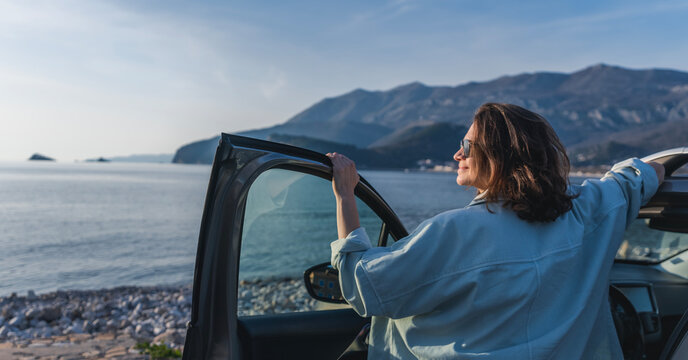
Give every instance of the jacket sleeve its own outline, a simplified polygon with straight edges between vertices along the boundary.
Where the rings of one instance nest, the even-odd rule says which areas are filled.
[[[437,273],[436,267],[443,263],[443,248],[440,244],[442,236],[449,232],[443,222],[430,219],[422,223],[408,236],[387,247],[372,247],[363,228],[356,229],[346,237],[331,243],[332,256],[331,261],[333,267],[339,270],[339,278],[342,295],[358,314],[365,317],[378,315],[394,318],[399,318],[427,312],[433,309],[443,298],[437,294],[449,290],[446,284],[436,279],[428,279],[428,274],[420,269],[430,269],[429,273]]]
[[[368,250],[372,249],[369,238],[363,228],[359,227],[350,233],[346,238],[340,239],[331,243],[331,263],[333,267],[339,271],[339,281],[342,295],[358,314],[364,317],[381,314],[381,305],[366,274],[364,269],[359,265],[364,253]]]
[[[632,158],[616,164],[612,168],[602,179],[602,181],[613,181],[618,184],[626,204],[625,214],[627,226],[636,218],[641,206],[647,203],[656,192],[658,188],[658,180],[657,175],[653,167],[642,161],[636,158]]]
[[[596,229],[603,222],[613,221],[621,230],[625,229],[637,216],[641,206],[647,203],[657,190],[658,186],[658,179],[653,167],[636,158],[632,158],[616,164],[600,180],[587,180],[579,187],[578,198],[574,199],[573,214],[585,223],[588,229]]]

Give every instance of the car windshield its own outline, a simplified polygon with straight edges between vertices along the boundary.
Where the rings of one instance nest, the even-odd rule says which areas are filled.
[[[660,262],[688,249],[688,234],[653,229],[648,226],[650,219],[636,219],[626,230],[623,241],[616,255],[616,259],[640,261],[644,262],[653,263]]]

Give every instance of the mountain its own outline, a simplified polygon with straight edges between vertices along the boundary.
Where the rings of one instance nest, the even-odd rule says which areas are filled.
[[[244,132],[242,134],[265,139],[272,134],[287,134],[355,145],[360,148],[373,148],[403,142],[405,137],[429,126],[440,123],[468,126],[476,109],[485,102],[504,102],[520,105],[539,113],[548,119],[572,154],[573,163],[597,164],[606,163],[617,156],[639,150],[647,152],[688,144],[688,138],[680,130],[688,116],[688,73],[664,69],[633,70],[601,63],[570,74],[549,72],[527,73],[511,76],[505,76],[486,82],[472,82],[454,87],[446,86],[431,87],[418,82],[400,86],[386,91],[370,91],[359,89],[340,96],[324,99],[294,116],[283,124],[268,128]],[[212,157],[198,158],[204,152],[199,149],[191,161],[212,162]],[[646,144],[638,139],[650,140],[645,137],[649,130],[657,139]],[[214,140],[213,149],[218,143]],[[205,156],[212,152],[204,151]]]
[[[239,135],[257,138],[264,139],[273,134],[278,134],[304,136],[312,138],[325,139],[335,142],[351,144],[360,147],[366,147],[377,140],[393,131],[393,129],[388,127],[375,124],[356,122],[353,121],[349,122],[336,122],[325,125],[310,123],[287,123],[268,128],[241,132]]]
[[[197,141],[180,147],[176,152],[171,163],[205,164],[211,164],[215,155],[215,151],[218,145],[220,137],[218,136],[209,139]]]
[[[664,149],[668,149],[673,147],[688,146],[688,118],[683,120],[668,122],[657,125],[650,125],[617,133],[611,138],[598,143],[587,142],[568,148],[569,155],[573,164],[580,166],[607,164],[612,164],[630,157],[643,157]]]
[[[364,148],[381,137],[392,132],[389,128],[373,124],[353,123],[335,123],[328,126],[322,126],[315,124],[293,124],[289,123],[263,129],[252,130],[236,133],[240,135],[266,140],[276,134],[287,135],[295,138],[302,137],[310,139],[325,139],[330,142],[348,144]],[[182,146],[175,154],[172,159],[172,163],[196,163],[211,164],[220,138],[217,136],[212,138],[198,141]]]
[[[381,154],[373,150],[363,148],[359,148],[353,145],[323,140],[304,136],[277,134],[273,134],[268,136],[267,140],[275,142],[283,143],[312,150],[321,153],[336,152],[344,154],[356,162],[359,169],[372,168],[383,168],[387,167]]]
[[[454,87],[429,87],[419,83],[413,83],[385,91],[370,92],[359,89],[335,98],[324,99],[288,120],[287,123],[334,123],[354,120],[364,123],[373,123],[396,129],[420,121],[447,122],[468,125],[476,109],[483,103],[491,101],[511,103],[526,107],[543,115],[550,121],[566,145],[573,145],[586,139],[593,130],[599,138],[643,124],[654,124],[688,118],[688,73],[669,70],[632,70],[601,64],[570,74],[544,72],[503,77],[483,83],[470,83]]]
[[[410,128],[400,133],[392,141],[370,148],[384,155],[389,166],[393,168],[402,168],[415,167],[417,160],[429,159],[440,163],[449,162],[453,162],[453,156],[459,147],[459,142],[468,130],[466,126],[447,123],[433,123],[418,129]]]
[[[266,140],[288,144],[323,153],[332,152],[337,152],[345,154],[356,162],[358,167],[362,169],[369,168],[387,169],[406,168],[413,168],[417,166],[417,161],[423,159],[431,159],[441,163],[452,160],[452,156],[458,149],[458,141],[468,129],[464,126],[446,123],[436,123],[426,125],[419,129],[411,129],[398,135],[401,141],[365,148],[361,148],[354,145],[297,135],[279,134],[267,135]],[[173,162],[200,163],[211,163],[220,137],[190,144],[179,150]],[[206,152],[212,147],[213,155]]]
[[[363,149],[350,145],[299,136],[274,134],[268,137],[268,140],[297,146],[323,153],[332,152],[343,153],[356,162],[358,168],[362,169],[369,168],[383,169],[388,168],[392,169],[417,167],[417,161],[424,159],[431,159],[441,163],[453,161],[452,156],[458,149],[458,141],[468,129],[464,126],[446,123],[436,123],[425,126],[420,130],[407,133],[403,136],[403,142],[392,143]]]

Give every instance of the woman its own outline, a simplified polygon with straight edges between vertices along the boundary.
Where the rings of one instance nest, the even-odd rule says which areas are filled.
[[[457,184],[478,188],[478,196],[465,208],[445,212],[423,222],[407,237],[386,248],[373,248],[360,226],[353,191],[358,179],[354,163],[341,154],[328,154],[333,164],[333,190],[337,200],[338,240],[332,243],[332,265],[339,270],[342,294],[361,316],[373,316],[368,358],[400,359],[505,358],[517,359],[564,358],[622,358],[607,300],[609,273],[626,225],[636,217],[640,206],[648,201],[663,179],[663,166],[631,159],[618,164],[600,180],[588,181],[581,186],[568,186],[569,162],[563,146],[547,121],[539,115],[515,105],[488,103],[480,107],[454,159],[458,162]]]

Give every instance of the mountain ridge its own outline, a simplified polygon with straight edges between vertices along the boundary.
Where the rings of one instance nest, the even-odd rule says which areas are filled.
[[[574,150],[587,142],[593,141],[598,145],[613,140],[623,144],[625,139],[614,139],[615,134],[628,134],[655,126],[663,128],[662,124],[688,119],[688,73],[669,69],[630,69],[604,64],[597,64],[571,73],[541,72],[507,75],[483,82],[470,82],[454,86],[429,86],[419,82],[403,84],[385,91],[357,89],[335,97],[325,98],[291,117],[284,123],[268,128],[241,132],[241,134],[265,139],[272,134],[283,134],[351,144],[363,148],[395,143],[404,128],[419,128],[439,123],[448,123],[468,127],[476,109],[485,102],[505,102],[522,106],[539,113],[549,120],[566,146]],[[665,147],[685,145],[688,140],[667,134],[656,134],[672,139]],[[608,161],[609,156],[603,154],[598,157],[586,153],[584,162]],[[647,147],[646,151],[661,150]],[[638,146],[628,144],[632,149]]]

